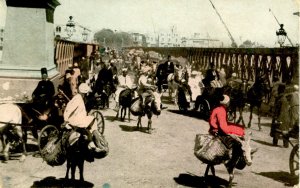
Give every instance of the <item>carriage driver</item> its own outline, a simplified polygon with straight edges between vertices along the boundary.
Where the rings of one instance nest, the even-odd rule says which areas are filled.
[[[153,96],[153,92],[156,88],[156,86],[151,84],[150,78],[151,72],[151,68],[149,67],[144,67],[142,70],[142,74],[139,79],[138,82],[139,88],[139,92],[138,90],[140,97],[141,95],[142,101],[142,108],[144,108],[147,102],[146,99],[149,96]]]
[[[115,93],[116,94],[115,96],[116,106],[114,110],[117,111],[119,110],[119,96],[122,91],[128,88],[131,89],[132,87],[132,82],[131,78],[127,75],[127,68],[123,68],[122,71],[122,75],[118,76],[118,83],[119,83],[117,87],[117,89]]]
[[[83,97],[84,97],[84,95],[91,91],[90,87],[85,83],[81,83],[78,89],[80,91],[69,101],[66,107],[64,114],[64,121],[67,122],[66,128],[68,129],[72,129],[72,127],[86,128],[87,130],[90,143],[89,143],[88,147],[96,152],[100,152],[102,150],[96,146],[100,143],[100,141],[98,138],[100,133],[98,132],[97,127],[97,121],[93,118],[95,117],[87,115],[87,113]],[[95,140],[95,143],[92,141]],[[71,138],[69,138],[70,142]]]

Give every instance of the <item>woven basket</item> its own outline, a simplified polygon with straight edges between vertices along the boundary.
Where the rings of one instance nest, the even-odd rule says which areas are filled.
[[[141,102],[140,98],[137,98],[133,100],[132,103],[131,107],[130,108],[130,112],[135,116],[137,116],[142,115]]]
[[[100,134],[96,134],[93,136],[97,136],[99,141],[100,142],[96,143],[97,147],[101,149],[101,151],[99,152],[94,152],[94,157],[97,159],[101,159],[107,156],[109,152],[108,142],[107,141],[104,136],[105,135],[103,135],[99,133]],[[98,139],[93,140],[95,141]]]
[[[43,157],[44,161],[46,161],[48,165],[53,166],[58,166],[63,165],[66,160],[66,151],[62,143],[62,139],[58,138],[58,136],[53,136],[48,142],[41,152],[41,156]]]
[[[220,164],[224,161],[228,159],[229,159],[229,151],[226,147],[218,138],[208,134],[197,134],[195,140],[194,155],[200,160],[204,163],[209,164]]]

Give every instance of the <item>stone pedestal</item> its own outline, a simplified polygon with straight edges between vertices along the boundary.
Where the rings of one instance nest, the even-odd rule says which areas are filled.
[[[42,67],[46,67],[48,71],[48,74],[51,79],[57,77],[58,73],[56,70],[56,66],[54,63],[54,37],[53,14],[55,9],[60,3],[56,0],[6,0],[7,6],[6,23],[4,36],[2,61],[0,64],[0,84],[5,83],[9,80],[19,82],[15,84],[11,83],[10,86],[25,84],[26,88],[23,89],[35,88],[36,84],[41,78],[41,73],[40,71]],[[10,88],[9,90],[17,91],[19,88]]]

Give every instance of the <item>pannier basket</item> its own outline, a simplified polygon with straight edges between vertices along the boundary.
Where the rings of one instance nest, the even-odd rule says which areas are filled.
[[[137,98],[133,100],[132,103],[130,107],[130,112],[135,116],[143,115],[142,114],[141,104],[142,100],[141,102],[140,98]]]
[[[195,139],[194,154],[198,159],[204,163],[209,164],[220,164],[224,161],[228,159],[229,159],[229,151],[219,138],[216,137],[212,135],[206,134],[197,134]]]
[[[94,152],[94,157],[97,159],[101,159],[107,156],[109,152],[108,142],[107,141],[104,136],[105,135],[103,135],[99,133],[99,134],[94,135],[97,136],[99,141],[97,144],[97,147],[101,149],[101,151],[99,152]],[[96,141],[96,140],[97,139],[93,140]]]
[[[64,139],[59,138],[58,135],[52,136],[44,148],[42,149],[41,154],[42,157],[44,161],[46,161],[48,165],[53,166],[58,166],[63,165],[66,160],[66,151],[64,146],[63,145],[62,140]]]

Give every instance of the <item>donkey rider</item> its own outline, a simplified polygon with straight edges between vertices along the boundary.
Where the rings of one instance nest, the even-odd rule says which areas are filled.
[[[142,71],[142,75],[140,77],[138,81],[139,89],[139,91],[138,92],[142,99],[142,108],[143,108],[147,105],[148,101],[147,102],[147,97],[152,96],[153,96],[153,93],[156,88],[156,86],[151,84],[150,78],[151,72],[151,68],[149,68],[145,67]]]
[[[102,150],[99,148],[99,143],[101,143],[99,139],[99,134],[100,134],[97,129],[97,121],[93,118],[95,117],[87,115],[87,113],[83,97],[84,97],[84,95],[91,91],[90,87],[85,83],[81,83],[78,89],[79,93],[74,96],[68,103],[65,110],[64,115],[64,121],[67,122],[66,127],[66,129],[72,129],[72,127],[75,127],[82,128],[86,129],[85,133],[87,134],[89,142],[88,148],[95,151],[95,152],[99,152]],[[72,139],[72,135],[71,133],[69,140],[70,143]],[[78,130],[82,130],[84,129],[80,129]]]
[[[232,155],[232,159],[225,165],[228,166],[234,166],[234,163],[236,163],[238,158],[244,152],[246,157],[246,161],[247,165],[251,165],[252,162],[251,155],[252,154],[258,150],[256,150],[250,151],[250,147],[248,142],[246,142],[243,138],[245,134],[244,129],[244,127],[234,124],[227,122],[227,117],[226,108],[229,104],[230,98],[226,95],[222,95],[224,96],[219,96],[220,101],[218,107],[214,108],[211,114],[209,121],[210,126],[209,133],[213,135],[218,136],[224,144],[230,147],[232,147],[233,150]]]
[[[117,87],[117,89],[115,93],[116,94],[115,96],[116,106],[114,110],[117,111],[119,110],[119,99],[120,93],[124,90],[128,88],[131,89],[133,84],[132,85],[132,81],[131,79],[127,74],[127,68],[123,68],[122,71],[122,75],[118,76],[118,83],[119,83]]]

